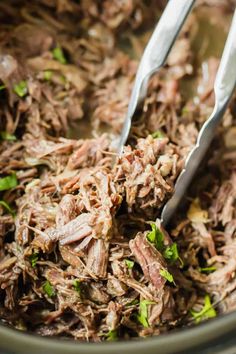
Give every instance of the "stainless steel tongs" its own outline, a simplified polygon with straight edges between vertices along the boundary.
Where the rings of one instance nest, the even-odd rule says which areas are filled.
[[[177,180],[175,187],[174,194],[164,207],[162,212],[161,219],[163,225],[166,225],[177,208],[189,184],[214,136],[216,128],[226,109],[229,101],[235,88],[236,80],[236,9],[235,11],[232,22],[214,84],[215,100],[215,105],[212,114],[204,124],[201,129],[195,146],[186,159],[185,166]],[[146,47],[137,72],[129,104],[128,109],[119,144],[119,153],[121,153],[128,137],[131,125],[131,121],[139,103],[145,98],[147,90],[147,86],[150,76],[163,66],[177,36],[183,24],[195,1],[196,0],[169,0],[168,4],[165,9]]]
[[[219,67],[216,76],[214,84],[215,102],[214,108],[210,117],[206,120],[201,129],[198,136],[196,145],[189,154],[186,159],[184,168],[177,180],[174,193],[163,209],[161,218],[164,225],[167,224],[174,212],[177,208],[184,194],[190,183],[192,178],[203,158],[215,134],[216,128],[223,116],[225,112],[230,99],[235,89],[236,83],[236,10],[235,10],[229,32],[223,52]]]
[[[134,83],[123,128],[118,147],[118,152],[121,153],[129,135],[132,119],[139,103],[145,98],[147,91],[147,86],[149,78],[163,66],[172,47],[178,34],[184,23],[195,1],[196,0],[169,0],[167,5],[145,49],[139,65]]]

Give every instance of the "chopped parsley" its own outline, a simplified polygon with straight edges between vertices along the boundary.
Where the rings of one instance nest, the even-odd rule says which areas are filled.
[[[163,253],[164,258],[171,262],[172,263],[176,262],[178,259],[180,262],[182,268],[184,264],[183,261],[179,255],[178,248],[176,243],[174,243],[171,245],[166,247]]]
[[[179,255],[177,245],[178,244],[174,243],[171,245],[166,247],[166,248],[163,253],[164,258],[171,261],[171,262],[175,262],[178,258],[179,260]]]
[[[44,80],[49,81],[51,80],[53,73],[53,72],[49,70],[45,70],[47,71],[44,71],[44,77],[43,75]]]
[[[56,296],[55,295],[55,291],[53,287],[49,281],[47,280],[43,285],[43,289],[46,294],[50,297]]]
[[[16,140],[16,136],[4,131],[0,132],[0,138],[1,140],[14,141]]]
[[[132,269],[134,265],[135,262],[131,260],[127,259],[126,258],[125,262],[128,269]]]
[[[186,106],[185,105],[182,109],[182,114],[186,114],[189,113],[189,108]]]
[[[32,253],[29,258],[31,264],[33,268],[35,268],[38,260],[39,258],[39,253],[35,252],[36,253]]]
[[[130,302],[131,303],[126,304],[127,308],[129,306],[133,306],[138,304],[139,303],[138,299],[135,299]]]
[[[26,96],[28,92],[27,83],[25,80],[20,81],[17,85],[16,83],[13,88],[13,89],[16,94],[20,97],[22,98]]]
[[[73,286],[76,291],[80,294],[81,292],[81,282],[77,279],[76,278],[73,282]]]
[[[18,183],[17,178],[15,173],[14,173],[10,175],[2,178],[0,178],[0,191],[3,191],[11,189],[17,186]]]
[[[65,57],[62,49],[60,49],[62,48],[58,46],[52,50],[53,58],[55,59],[62,64],[66,64],[67,62],[66,58]]]
[[[203,273],[207,272],[206,273],[210,272],[208,273],[215,271],[217,268],[213,266],[209,267],[199,268],[199,271]]]
[[[155,131],[153,134],[152,132],[152,136],[155,140],[155,138],[163,138],[164,136],[164,134],[159,130]]]
[[[148,310],[147,306],[151,304],[155,304],[154,302],[147,300],[142,300],[141,302],[140,300],[139,310],[139,314],[138,312],[137,318],[138,322],[144,326],[142,327],[146,327],[145,328],[149,327],[148,318]]]
[[[160,271],[160,275],[164,278],[171,283],[174,283],[174,279],[171,273],[170,273],[165,269],[161,269]]]
[[[155,246],[158,251],[162,252],[164,258],[168,260],[172,263],[179,259],[180,262],[183,267],[183,262],[181,258],[179,257],[178,248],[176,243],[173,243],[172,245],[165,247],[164,242],[164,235],[154,222],[152,222],[151,225],[152,231],[151,231],[147,234],[147,238],[149,242],[151,242]]]
[[[194,318],[196,323],[198,323],[202,321],[207,319],[216,317],[216,312],[211,303],[210,295],[206,294],[204,300],[204,305],[201,310],[201,311],[198,312],[191,309],[190,312],[193,317]]]
[[[14,216],[15,214],[14,210],[12,209],[8,203],[3,200],[0,200],[0,205],[4,207],[8,213],[9,213]]]
[[[160,251],[163,249],[164,245],[164,236],[162,232],[157,227],[155,223],[151,223],[151,225],[152,231],[151,231],[147,234],[147,238],[150,242],[154,244],[156,248]]]
[[[117,330],[110,330],[106,335],[107,341],[114,341],[118,339],[118,337]]]

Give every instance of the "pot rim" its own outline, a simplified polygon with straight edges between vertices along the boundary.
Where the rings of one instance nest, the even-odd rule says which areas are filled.
[[[23,353],[34,352],[47,353],[47,352],[60,354],[71,353],[95,354],[100,353],[106,354],[117,353],[121,354],[122,350],[125,350],[125,353],[143,353],[144,350],[148,350],[148,353],[157,353],[158,349],[164,354],[185,350],[206,344],[212,341],[220,338],[234,330],[236,326],[236,311],[210,320],[197,326],[181,329],[154,337],[144,339],[140,339],[128,341],[95,343],[82,343],[75,341],[56,338],[50,338],[23,332],[10,328],[4,324],[0,324],[0,346],[9,351],[13,351],[17,353]]]

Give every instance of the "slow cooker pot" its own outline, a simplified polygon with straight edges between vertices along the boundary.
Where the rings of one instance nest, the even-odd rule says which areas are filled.
[[[98,343],[82,343],[59,339],[50,339],[24,333],[10,328],[4,325],[0,325],[0,354],[94,354],[119,354],[123,353],[128,354],[190,354],[236,354],[236,337],[235,333],[236,325],[236,313],[231,313],[201,324],[195,327],[179,330],[157,337],[129,341]]]

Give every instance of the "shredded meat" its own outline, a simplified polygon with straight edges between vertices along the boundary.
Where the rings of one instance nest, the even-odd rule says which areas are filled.
[[[211,111],[214,103],[213,84],[219,59],[210,54],[210,45],[199,30],[199,17],[202,9],[216,18],[223,33],[228,16],[235,6],[235,0],[199,0],[169,55],[166,66],[150,79],[147,96],[135,115],[128,141],[121,156],[117,157],[115,151],[127,109],[134,78],[143,49],[163,8],[163,0],[140,1],[40,0],[36,1],[10,0],[0,2],[0,289],[0,319],[12,327],[44,336],[58,336],[92,342],[159,335],[175,328],[193,324],[193,311],[201,313],[205,299],[211,299],[213,315],[235,310],[236,288],[236,162],[236,96],[232,99],[211,149],[206,165],[192,184],[186,201],[165,231],[160,224],[161,209],[172,194],[186,157],[196,141],[199,130]],[[201,45],[195,54],[199,34]]]

